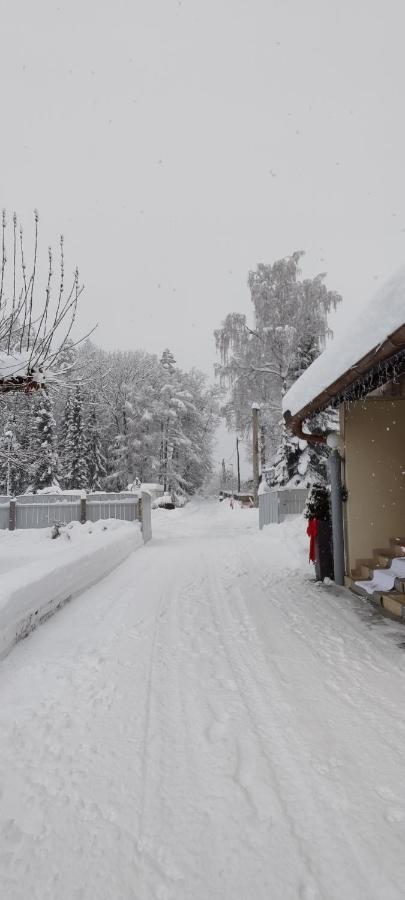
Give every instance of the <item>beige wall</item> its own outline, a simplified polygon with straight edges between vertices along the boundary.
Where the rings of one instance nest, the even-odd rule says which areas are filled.
[[[405,399],[379,399],[369,398],[345,406],[341,417],[345,447],[344,475],[348,496],[345,512],[347,571],[354,567],[357,559],[370,557],[374,548],[388,546],[389,537],[405,535]]]

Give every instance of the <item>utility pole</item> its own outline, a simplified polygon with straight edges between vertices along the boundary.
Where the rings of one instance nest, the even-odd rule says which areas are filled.
[[[241,488],[240,469],[240,465],[239,444],[239,439],[237,436],[236,441],[237,462],[237,466],[238,488],[238,494],[240,494]]]
[[[259,444],[258,437],[259,433],[258,420],[258,416],[260,407],[258,403],[252,403],[252,430],[253,452],[253,478],[254,500],[254,504],[257,508],[258,504],[259,473]]]

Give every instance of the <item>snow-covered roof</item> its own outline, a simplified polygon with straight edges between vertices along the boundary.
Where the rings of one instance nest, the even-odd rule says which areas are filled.
[[[283,400],[283,412],[290,412],[292,416],[297,414],[348,371],[356,366],[359,361],[373,350],[377,351],[386,339],[405,324],[405,265],[381,286],[368,303],[339,336],[329,343],[325,350],[290,388]]]

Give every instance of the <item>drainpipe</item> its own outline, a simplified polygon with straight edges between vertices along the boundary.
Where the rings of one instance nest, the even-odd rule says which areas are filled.
[[[331,449],[331,453],[329,459],[329,466],[331,489],[331,503],[332,525],[334,568],[334,575],[335,585],[344,586],[345,563],[344,556],[343,502],[342,497],[341,464],[341,457],[337,446],[338,436],[332,433],[327,440],[328,445]]]

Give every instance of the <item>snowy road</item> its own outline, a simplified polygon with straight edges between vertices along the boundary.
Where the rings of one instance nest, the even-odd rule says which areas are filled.
[[[257,532],[256,511],[230,510],[214,502],[195,501],[184,510],[156,514],[154,543],[136,553],[104,582],[70,604],[14,650],[0,666],[0,880],[2,900],[288,900],[398,900],[405,896],[405,660],[402,628],[372,616],[366,606],[306,582],[302,520]]]

